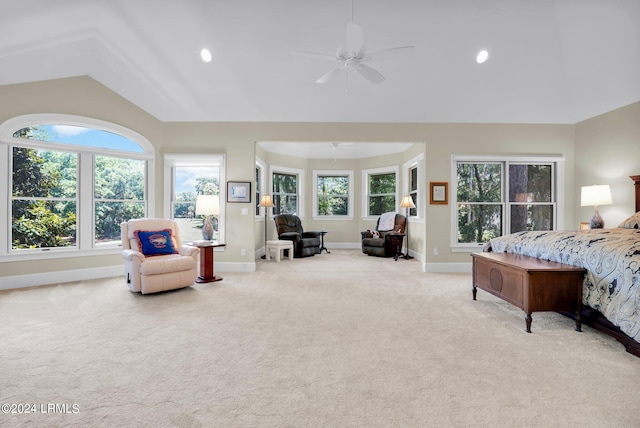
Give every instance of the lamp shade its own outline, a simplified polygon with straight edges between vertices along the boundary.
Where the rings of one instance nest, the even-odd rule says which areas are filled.
[[[196,201],[196,215],[206,215],[204,216],[212,215],[216,215],[220,214],[220,210],[219,197],[214,195],[198,195]]]
[[[608,205],[613,203],[610,189],[610,185],[594,185],[592,186],[585,186],[581,188],[581,206],[591,206]]]
[[[272,199],[273,198],[269,195],[263,195],[258,206],[261,207],[273,207],[274,205]]]
[[[410,195],[407,195],[403,197],[403,198],[400,205],[401,208],[409,208],[411,209],[416,207]]]

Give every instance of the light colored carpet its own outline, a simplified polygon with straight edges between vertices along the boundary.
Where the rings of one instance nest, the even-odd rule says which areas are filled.
[[[0,293],[0,403],[37,404],[37,414],[0,414],[0,426],[130,427],[468,427],[569,427],[640,427],[640,359],[626,353],[616,341],[586,327],[584,333],[575,333],[573,321],[553,313],[533,313],[532,335],[524,332],[524,313],[482,291],[475,302],[471,299],[471,277],[467,274],[424,274],[418,262],[369,257],[356,250],[335,250],[328,254],[278,263],[259,260],[256,273],[225,273],[223,281],[145,297],[129,292],[121,278],[73,283]],[[42,413],[40,405],[67,404],[69,414]]]

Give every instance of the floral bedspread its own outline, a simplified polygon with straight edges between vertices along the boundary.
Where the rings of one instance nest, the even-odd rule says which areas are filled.
[[[616,229],[594,229],[582,231],[542,231],[520,232],[492,239],[485,247],[484,251],[515,253],[576,266],[583,267],[587,270],[583,284],[583,303],[603,313],[606,318],[635,340],[640,342],[640,230],[615,228]]]

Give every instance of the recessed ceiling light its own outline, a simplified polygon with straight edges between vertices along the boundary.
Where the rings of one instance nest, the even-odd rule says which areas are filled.
[[[481,50],[477,55],[476,60],[478,64],[481,64],[485,62],[488,58],[488,52],[485,50]]]
[[[201,58],[203,62],[207,63],[211,61],[212,59],[212,55],[210,51],[206,48],[203,48],[200,53]]]

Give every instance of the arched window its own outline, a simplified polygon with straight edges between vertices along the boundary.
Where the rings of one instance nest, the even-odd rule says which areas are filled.
[[[150,202],[154,152],[153,147],[147,139],[135,132],[121,126],[94,119],[74,116],[49,114],[20,116],[9,120],[0,125],[0,168],[12,172],[0,178],[0,198],[8,202],[9,212],[0,213],[0,223],[6,225],[0,233],[1,242],[8,242],[7,248],[0,248],[0,255],[86,250],[115,247],[120,243],[120,223],[129,219],[149,216],[149,210],[154,206]]]

